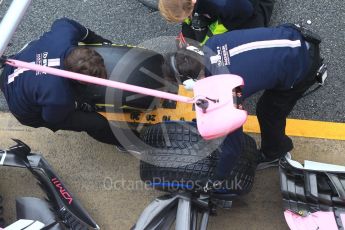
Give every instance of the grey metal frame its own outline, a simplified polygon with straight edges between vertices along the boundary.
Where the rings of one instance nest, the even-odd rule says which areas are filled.
[[[42,155],[32,153],[30,148],[24,143],[19,140],[13,139],[18,144],[6,150],[0,150],[0,167],[6,166],[8,167],[27,168],[35,177],[39,182],[40,186],[46,194],[54,208],[55,214],[62,218],[62,221],[73,221],[73,226],[80,227],[86,227],[89,229],[100,229],[98,225],[75,197],[68,190],[62,181]],[[72,224],[68,222],[65,224]]]
[[[191,197],[191,194],[187,193],[179,193],[164,196],[156,198],[152,203],[148,205],[142,213],[137,222],[132,228],[132,230],[167,230],[172,228],[175,222],[175,230],[207,230],[209,215],[210,210],[207,208],[209,203],[209,199],[203,200],[202,205],[198,204],[200,200]],[[200,206],[204,206],[204,208],[200,209]]]
[[[6,49],[9,42],[18,26],[31,2],[31,0],[13,0],[10,6],[2,20],[0,24],[0,56],[2,56]]]

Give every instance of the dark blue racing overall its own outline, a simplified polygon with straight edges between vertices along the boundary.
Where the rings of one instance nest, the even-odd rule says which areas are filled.
[[[229,29],[232,28],[234,29],[237,28],[251,17],[253,16],[254,12],[254,8],[253,3],[249,0],[240,0],[242,1],[234,0],[198,0],[195,7],[195,12],[201,14],[206,15],[212,19],[214,19],[213,21],[220,19],[224,26]]]
[[[234,31],[213,37],[209,39],[204,48],[205,58],[205,72],[206,76],[229,73],[239,75],[244,79],[243,98],[246,98],[260,91],[265,90],[257,105],[257,116],[260,124],[261,134],[261,151],[269,158],[278,158],[293,148],[292,140],[285,133],[286,119],[289,114],[298,100],[310,86],[314,84],[316,80],[316,73],[320,63],[319,49],[318,45],[307,43],[301,33],[295,28],[290,25],[284,25],[274,28],[260,28]],[[219,177],[224,177],[232,168],[242,150],[241,141],[243,134],[241,129],[231,134],[227,137],[231,144],[231,147],[227,146],[227,151],[223,151],[221,160],[217,172]]]
[[[112,132],[106,119],[102,116],[95,112],[88,112],[77,110],[75,106],[75,102],[77,97],[75,87],[78,83],[68,79],[59,77],[44,73],[31,71],[20,68],[15,68],[11,66],[5,66],[1,77],[2,81],[1,88],[7,101],[9,109],[13,114],[22,124],[33,127],[45,127],[54,131],[61,130],[85,131],[91,136],[98,140],[107,143],[118,144]],[[62,69],[65,58],[73,48],[77,46],[79,41],[88,42],[99,42],[102,38],[75,21],[65,18],[55,20],[50,31],[45,33],[37,40],[30,42],[22,51],[10,57],[14,59],[51,67]]]

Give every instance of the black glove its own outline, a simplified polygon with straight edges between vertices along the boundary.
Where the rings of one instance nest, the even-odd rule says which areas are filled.
[[[77,97],[75,99],[75,110],[86,112],[93,112],[98,111],[99,108],[96,105],[92,99],[84,94],[80,93],[79,93]]]
[[[195,36],[195,32],[191,26],[192,25],[185,23],[187,22],[183,22],[182,25],[182,31],[181,31],[184,37],[188,39],[195,40],[196,40]]]
[[[209,32],[209,28],[208,26],[212,23],[211,20],[206,17],[202,15],[194,14],[193,18],[192,16],[192,21],[191,26],[194,31],[195,36],[195,40],[199,42],[203,42]]]
[[[96,105],[88,103],[89,102],[85,102],[75,101],[75,110],[86,112],[95,112],[99,109],[98,108]]]
[[[200,15],[196,13],[194,13],[192,17],[191,21],[189,24],[185,22],[182,23],[182,33],[183,35],[187,40],[196,41],[200,43],[203,42],[209,32],[209,28],[208,26],[212,23],[212,19],[208,18],[203,15]]]
[[[82,41],[82,42],[89,43],[107,43],[111,44],[113,43],[109,40],[104,38],[99,35],[96,34],[96,33],[89,29],[86,30],[88,30],[88,34],[86,38],[83,40]]]

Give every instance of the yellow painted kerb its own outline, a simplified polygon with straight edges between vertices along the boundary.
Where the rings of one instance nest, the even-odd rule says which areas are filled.
[[[176,108],[177,109],[169,109],[159,108],[155,110],[143,112],[140,112],[140,116],[133,116],[133,114],[127,113],[102,113],[109,121],[119,121],[139,123],[154,124],[168,120],[179,121],[177,120],[192,121],[195,117],[195,113],[192,108],[192,105],[178,102]],[[295,136],[327,139],[340,140],[345,140],[345,123],[339,123],[319,121],[310,120],[288,119],[287,121],[286,134],[290,136]],[[259,125],[256,116],[249,116],[247,121],[244,126],[244,131],[254,133],[260,133]],[[178,95],[181,95],[191,97],[193,96],[192,92],[185,90],[183,86],[180,86]]]
[[[319,138],[339,140],[345,140],[345,123],[326,122],[322,121],[305,120],[293,119],[287,119],[286,134],[290,136],[310,137],[315,138]],[[244,130],[247,132],[259,133],[260,131],[259,125],[256,116],[249,116],[247,121],[244,126]]]

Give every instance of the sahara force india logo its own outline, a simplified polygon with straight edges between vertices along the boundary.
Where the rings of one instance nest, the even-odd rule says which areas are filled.
[[[46,66],[48,66],[48,62],[47,58],[48,56],[48,52],[42,52],[44,53],[40,53],[36,54],[36,61],[35,63],[39,65]],[[36,72],[36,75],[45,74],[47,73]]]
[[[229,50],[227,44],[226,44],[222,46],[217,46],[217,54],[213,56],[210,57],[210,60],[211,64],[217,64],[218,67],[225,66],[229,66],[230,64],[230,55]]]

